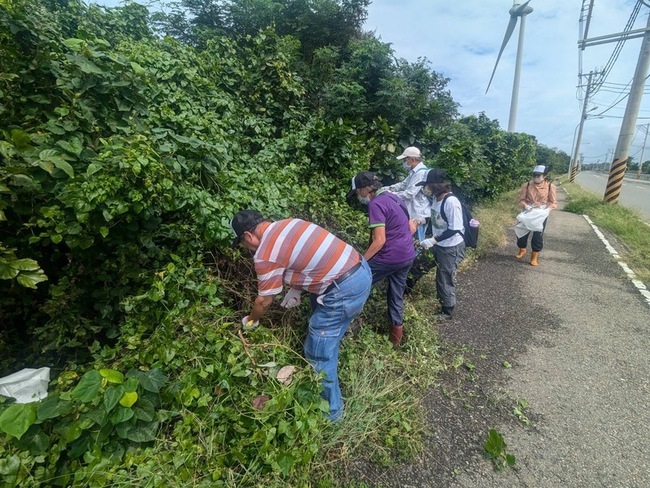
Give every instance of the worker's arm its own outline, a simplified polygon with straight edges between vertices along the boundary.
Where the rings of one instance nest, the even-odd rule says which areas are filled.
[[[386,240],[385,225],[379,225],[372,228],[372,235],[373,239],[371,244],[365,252],[364,257],[367,261],[371,259],[374,255],[382,249],[385,244]]]
[[[251,312],[248,316],[249,320],[258,321],[263,317],[266,312],[273,302],[274,296],[264,296],[258,295],[255,300]]]

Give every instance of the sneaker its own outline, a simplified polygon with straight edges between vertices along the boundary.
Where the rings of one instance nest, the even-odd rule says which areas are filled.
[[[449,314],[443,313],[441,313],[437,315],[438,320],[452,320],[453,318],[453,316]]]

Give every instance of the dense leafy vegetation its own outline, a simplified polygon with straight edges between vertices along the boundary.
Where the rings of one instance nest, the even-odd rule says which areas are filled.
[[[53,366],[56,378],[47,401],[28,405],[0,404],[0,473],[7,484],[104,486],[126,482],[154,486],[249,482],[262,479],[303,479],[319,448],[323,426],[318,381],[299,354],[301,324],[287,335],[284,316],[274,311],[251,345],[234,326],[256,292],[249,260],[230,249],[230,217],[241,208],[257,208],[273,219],[296,214],[318,222],[362,249],[367,237],[362,216],[343,201],[351,175],[372,167],[387,178],[401,178],[393,155],[408,143],[421,146],[430,164],[446,168],[467,197],[477,203],[514,187],[535,163],[539,149],[531,135],[506,133],[484,115],[460,117],[445,80],[425,58],[413,63],[395,58],[391,47],[361,29],[368,0],[258,0],[181,2],[166,14],[153,14],[134,2],[112,10],[74,0],[0,0],[0,324],[0,375],[33,364]],[[290,363],[298,367],[290,386],[277,380],[277,370]]]

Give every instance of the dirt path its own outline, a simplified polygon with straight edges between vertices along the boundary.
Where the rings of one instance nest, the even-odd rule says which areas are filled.
[[[450,352],[461,365],[442,376],[440,385],[425,398],[433,433],[424,454],[413,464],[389,468],[361,468],[356,475],[371,486],[402,487],[586,487],[597,486],[650,487],[650,367],[650,309],[583,217],[560,211],[551,214],[538,269],[514,259],[515,243],[499,249],[460,276],[458,316],[454,321],[440,325],[442,338],[450,344]],[[496,472],[483,456],[483,444],[491,427],[503,433],[510,452],[517,456],[516,468]],[[527,425],[512,413],[519,399],[530,404],[523,412],[531,425]]]

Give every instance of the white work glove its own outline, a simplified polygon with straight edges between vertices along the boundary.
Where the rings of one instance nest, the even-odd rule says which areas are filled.
[[[285,308],[289,309],[297,306],[300,304],[301,294],[301,290],[293,288],[291,288],[286,294],[282,301],[280,305]]]
[[[432,247],[436,244],[437,241],[433,238],[429,238],[421,241],[420,242],[420,247],[426,250],[430,249]]]
[[[547,209],[547,205],[540,205],[539,208],[543,210]]]
[[[413,222],[416,226],[417,227],[424,225],[426,221],[424,218],[416,218],[412,219]]]
[[[253,330],[259,326],[259,321],[254,321],[249,318],[249,314],[242,319],[242,324],[244,332],[245,331],[249,331]]]
[[[528,211],[532,210],[532,206],[530,205],[525,205],[525,207],[524,207],[526,211]]]

